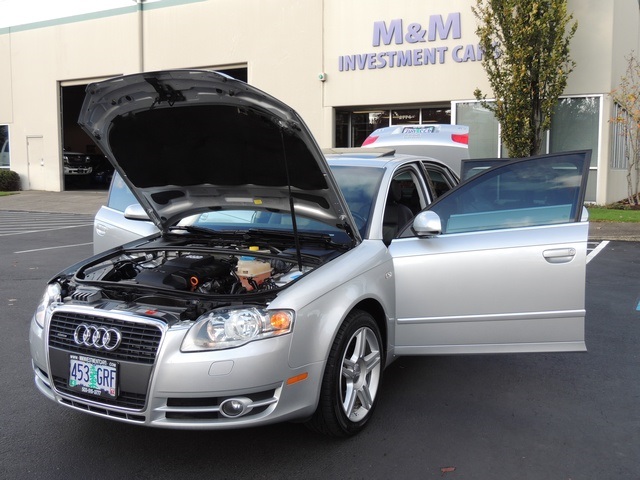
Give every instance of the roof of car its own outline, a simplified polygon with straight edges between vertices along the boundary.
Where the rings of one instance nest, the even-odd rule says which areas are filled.
[[[321,149],[330,165],[343,165],[367,167],[385,168],[415,161],[427,161],[447,167],[445,163],[433,158],[428,157],[396,153],[395,149],[387,148],[366,148],[356,147],[354,148],[329,148]]]

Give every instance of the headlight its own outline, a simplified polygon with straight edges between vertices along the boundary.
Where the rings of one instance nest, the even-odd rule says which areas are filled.
[[[61,286],[56,282],[48,285],[47,286],[40,303],[37,307],[34,316],[36,323],[42,328],[44,328],[44,321],[46,312],[49,307],[53,304],[61,301]]]
[[[250,307],[248,308],[226,309],[214,310],[200,317],[190,329],[182,342],[181,351],[188,352],[207,350],[216,350],[237,347],[253,341],[283,335],[292,331],[294,320],[294,312],[287,310],[269,310],[261,308]]]

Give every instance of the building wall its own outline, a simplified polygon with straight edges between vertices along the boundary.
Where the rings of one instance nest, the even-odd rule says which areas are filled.
[[[245,0],[241,2],[226,0],[195,3],[168,8],[149,9],[144,18],[144,69],[150,71],[170,68],[247,66],[249,83],[283,100],[299,112],[315,133],[321,129],[321,85],[316,76],[322,69],[322,0],[280,0],[276,2],[266,2],[262,0]]]
[[[446,2],[367,0],[281,0],[269,3],[263,0],[164,0],[80,17],[0,30],[0,62],[8,68],[0,69],[0,124],[9,124],[11,140],[11,168],[21,175],[23,187],[58,191],[63,188],[59,86],[84,83],[116,75],[171,68],[248,68],[248,82],[287,102],[301,114],[322,146],[333,146],[335,107],[410,105],[473,99],[473,90],[478,87],[491,96],[486,76],[477,55],[476,20],[471,10],[476,0],[453,0]],[[639,47],[639,8],[636,0],[569,0],[569,8],[580,25],[571,45],[571,55],[577,64],[564,93],[571,95],[602,95],[602,103],[598,173],[598,203],[618,200],[625,171],[609,170],[609,118],[612,106],[608,95],[625,69],[624,55]],[[373,61],[367,54],[417,49],[439,49],[432,64],[418,57],[419,66],[368,68],[383,64],[378,55]],[[459,39],[450,30],[447,38],[428,39],[433,30],[432,17],[444,21],[459,13]],[[389,44],[373,45],[377,26],[387,28],[396,20],[402,20],[401,37],[389,37]],[[28,138],[40,139],[45,175],[34,176],[37,165],[28,164],[28,153],[40,151],[28,145]],[[365,68],[339,69],[346,56],[363,63]],[[325,73],[325,82],[317,77]]]
[[[10,124],[11,158],[11,168],[21,175],[23,188],[56,191],[61,190],[63,185],[61,161],[61,129],[59,95],[61,82],[80,82],[87,83],[93,80],[138,71],[138,57],[136,49],[130,47],[137,42],[135,13],[121,15],[13,32],[0,38],[9,37],[11,45],[8,61],[11,66],[10,79],[1,78],[0,90],[8,89],[11,93],[13,108],[13,120]],[[36,149],[39,158],[29,158],[28,143],[32,138],[41,138],[41,151]]]
[[[616,0],[613,4],[613,15],[611,23],[615,26],[611,31],[612,43],[611,61],[612,83],[608,93],[617,87],[621,78],[625,74],[628,64],[627,58],[633,51],[637,58],[640,53],[640,11],[637,0]],[[606,192],[598,203],[606,204],[614,202],[626,197],[627,191],[626,169],[618,169],[606,168],[610,165],[603,165],[603,169],[606,173],[599,186],[602,192]],[[602,148],[610,148],[610,143],[614,140],[611,136],[611,129],[610,120],[613,116],[613,103],[610,96],[606,96],[606,116],[604,120]]]

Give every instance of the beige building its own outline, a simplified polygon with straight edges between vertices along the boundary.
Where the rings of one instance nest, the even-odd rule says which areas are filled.
[[[150,0],[110,0],[101,8],[20,21],[0,13],[0,143],[3,166],[19,173],[24,189],[59,191],[66,189],[62,152],[96,153],[94,145],[75,124],[86,83],[118,75],[172,68],[202,68],[224,70],[285,101],[301,114],[322,146],[358,146],[374,128],[400,123],[453,123],[470,125],[470,155],[477,158],[500,156],[499,126],[493,117],[472,99],[476,86],[490,93],[477,48],[476,21],[471,9],[476,0],[451,0],[447,2],[364,0]],[[548,152],[591,148],[593,152],[587,200],[604,204],[626,197],[626,165],[609,121],[615,110],[609,94],[626,70],[626,56],[640,48],[640,8],[637,0],[569,0],[569,8],[580,25],[571,45],[571,55],[577,64],[557,109],[547,143]],[[0,4],[0,8],[10,8],[11,1]]]

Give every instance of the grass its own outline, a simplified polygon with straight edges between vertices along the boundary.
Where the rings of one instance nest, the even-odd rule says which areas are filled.
[[[599,206],[594,206],[592,207],[588,207],[589,215],[589,220],[595,222],[613,222],[636,223],[640,223],[640,209],[617,208],[614,206],[605,207]]]
[[[16,191],[10,192],[4,192],[0,191],[0,197],[2,196],[6,196],[15,194],[20,193]]]

